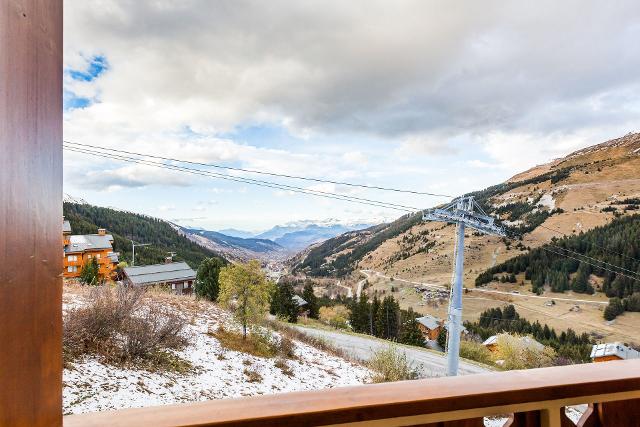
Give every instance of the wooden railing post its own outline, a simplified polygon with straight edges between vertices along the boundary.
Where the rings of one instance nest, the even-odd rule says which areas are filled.
[[[62,0],[1,0],[0,5],[0,426],[60,426],[62,422],[61,294],[62,248],[61,220],[62,216]]]

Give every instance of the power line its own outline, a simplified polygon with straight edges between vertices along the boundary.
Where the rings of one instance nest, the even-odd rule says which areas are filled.
[[[106,157],[116,160],[139,164],[170,170],[188,173],[212,178],[216,178],[282,190],[332,199],[345,201],[396,210],[408,213],[412,213],[421,209],[403,205],[352,196],[343,195],[316,190],[308,189],[276,183],[248,178],[238,177],[234,177],[209,171],[159,163],[148,160],[132,158],[111,153],[92,151],[68,146],[64,148],[68,151],[100,157]]]
[[[640,260],[637,259],[608,249],[601,245],[599,245],[593,242],[588,242],[591,244],[602,249],[607,252],[614,254],[633,260],[637,262],[640,262]],[[559,230],[540,224],[539,227],[546,229],[560,235],[564,237],[571,237],[571,235],[569,235]]]
[[[567,254],[560,253],[544,247],[545,246],[540,246],[540,249],[553,253],[560,256],[564,256],[575,260],[581,262],[585,263],[591,266],[596,268],[603,269],[612,273],[626,277],[632,280],[638,280],[638,277],[632,277],[618,271],[615,271],[601,266],[595,265],[589,262],[582,259],[576,258]]]
[[[154,158],[163,160],[209,167],[271,176],[316,182],[325,183],[378,190],[421,195],[425,195],[437,197],[454,198],[454,196],[434,193],[377,186],[338,181],[278,173],[220,165],[211,163],[204,163],[165,157],[161,156],[133,152],[111,148],[107,148],[86,144],[77,143],[65,140],[62,142],[73,145],[93,149],[112,151],[130,155]]]
[[[547,243],[547,245],[572,253],[579,256],[584,257],[593,261],[605,264],[610,266],[614,268],[618,268],[627,272],[631,274],[636,275],[637,279],[640,279],[637,272],[625,268],[605,261],[600,260],[578,252],[550,243]]]

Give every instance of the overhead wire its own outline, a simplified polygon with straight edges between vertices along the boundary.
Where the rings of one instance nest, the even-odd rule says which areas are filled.
[[[419,208],[393,203],[354,196],[345,195],[310,189],[278,183],[242,177],[238,177],[214,172],[163,163],[106,152],[95,151],[69,146],[63,147],[68,151],[100,157],[106,157],[111,159],[150,166],[165,169],[188,173],[212,178],[216,178],[271,188],[298,193],[339,200],[401,211],[407,213],[413,213],[420,210]]]
[[[454,198],[454,196],[442,194],[420,191],[377,186],[340,181],[287,174],[235,167],[228,166],[212,163],[207,163],[184,160],[149,154],[139,153],[123,150],[73,142],[64,139],[64,143],[80,147],[103,150],[121,153],[129,155],[133,155],[154,158],[162,160],[196,165],[256,174],[292,179],[302,180],[323,183],[329,183],[339,185],[364,188],[385,191],[414,194],[417,195],[425,195],[437,197]]]

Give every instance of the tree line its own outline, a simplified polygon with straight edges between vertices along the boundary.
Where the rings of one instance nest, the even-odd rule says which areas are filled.
[[[544,286],[549,286],[552,292],[562,292],[569,290],[579,293],[593,293],[595,290],[589,279],[592,274],[603,279],[601,289],[609,297],[627,298],[640,290],[640,279],[634,279],[635,274],[640,276],[640,215],[632,215],[619,218],[604,226],[594,228],[588,232],[561,238],[553,238],[551,243],[512,258],[485,271],[476,278],[476,286],[481,286],[496,279],[497,274],[512,274],[525,273],[525,278],[532,282],[532,291],[539,293],[543,291]],[[575,259],[580,256],[575,254],[585,255],[582,261]],[[572,258],[561,254],[571,255]]]
[[[115,252],[120,252],[120,260],[130,262],[132,254],[131,239],[137,242],[150,243],[152,245],[136,250],[136,265],[144,265],[162,263],[165,259],[168,252],[176,252],[175,260],[184,261],[193,268],[197,268],[201,262],[207,258],[216,257],[225,260],[222,256],[191,241],[177,232],[168,222],[143,215],[85,204],[63,203],[63,213],[66,219],[70,222],[73,234],[96,234],[99,228],[105,228],[114,238],[113,246]]]
[[[572,362],[585,362],[590,360],[590,354],[594,340],[586,333],[578,334],[570,328],[565,331],[558,333],[546,324],[542,325],[538,321],[532,322],[520,317],[513,305],[509,305],[503,308],[493,308],[483,311],[477,322],[465,322],[465,326],[469,332],[476,334],[485,340],[491,336],[506,332],[532,336],[539,342],[554,349],[558,355]]]

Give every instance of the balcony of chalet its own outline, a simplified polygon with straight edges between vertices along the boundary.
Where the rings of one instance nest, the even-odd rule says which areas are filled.
[[[587,427],[603,426],[620,427],[640,426],[640,360],[632,360],[411,381],[326,390],[67,416],[62,416],[62,259],[60,251],[60,220],[62,213],[62,0],[10,0],[0,2],[0,322],[0,426],[132,427],[221,426],[407,426],[470,427],[483,425],[483,417],[501,415],[509,418],[504,425],[559,427],[574,425],[564,413],[565,406],[585,404],[590,405],[578,424]]]

